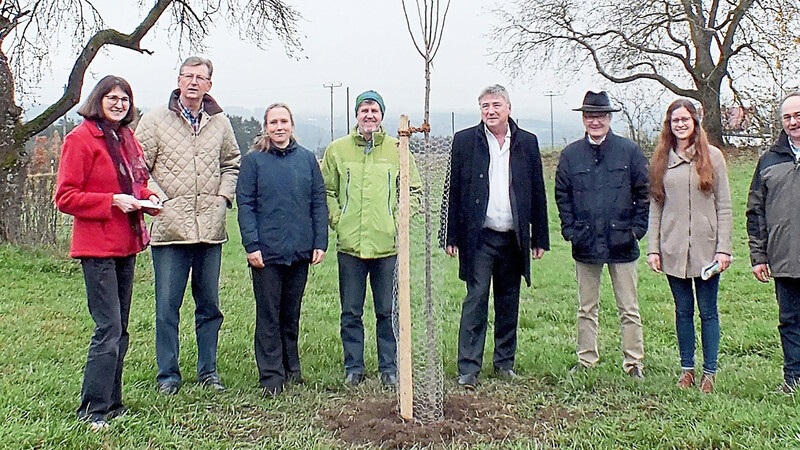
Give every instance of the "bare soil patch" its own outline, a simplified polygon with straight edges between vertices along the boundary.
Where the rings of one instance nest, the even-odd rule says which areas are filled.
[[[515,405],[498,403],[497,399],[485,397],[478,394],[452,394],[446,397],[443,420],[437,423],[424,425],[412,422],[405,422],[399,417],[396,399],[385,399],[367,398],[348,402],[338,410],[328,410],[321,413],[325,425],[334,432],[340,440],[353,445],[373,445],[383,448],[435,447],[448,444],[471,444],[509,441],[524,438],[548,447],[552,446],[549,433],[556,427],[568,426],[578,420],[578,415],[556,405],[551,405],[534,412],[531,419],[519,416]]]

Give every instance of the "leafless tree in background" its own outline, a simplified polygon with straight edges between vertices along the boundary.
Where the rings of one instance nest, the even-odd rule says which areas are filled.
[[[276,37],[289,55],[302,51],[297,26],[300,14],[283,0],[139,0],[139,7],[153,6],[129,34],[106,27],[103,18],[91,0],[0,0],[0,241],[7,240],[14,215],[13,209],[19,202],[14,192],[20,192],[24,178],[24,166],[21,162],[25,141],[65,114],[79,102],[85,72],[102,47],[116,46],[147,54],[152,52],[141,47],[141,41],[158,23],[176,44],[179,52],[204,50],[204,40],[213,26],[222,22],[239,31],[239,37],[265,49]],[[39,115],[26,122],[21,121],[22,108],[16,102],[15,93],[27,96],[49,70],[51,49],[65,47],[61,41],[66,36],[70,39],[69,47],[79,51],[62,96]]]
[[[590,65],[602,76],[614,83],[627,83],[638,80],[653,80],[678,96],[695,99],[702,104],[704,112],[703,126],[713,144],[722,146],[721,93],[725,81],[735,97],[740,90],[750,89],[751,83],[784,87],[776,70],[776,54],[797,54],[800,25],[800,0],[512,0],[497,11],[500,25],[496,28],[497,60],[513,74],[524,75],[532,71],[553,70],[557,72],[567,70],[578,71]],[[792,61],[795,74],[798,66],[796,56]]]

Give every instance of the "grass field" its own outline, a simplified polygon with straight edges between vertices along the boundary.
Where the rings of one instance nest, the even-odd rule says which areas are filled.
[[[252,349],[255,304],[234,217],[229,215],[230,242],[224,247],[221,296],[225,319],[220,336],[219,371],[229,391],[216,395],[196,386],[192,301],[188,296],[181,321],[183,388],[176,397],[161,397],[155,389],[153,273],[149,251],[139,256],[130,325],[131,343],[126,361],[124,395],[130,414],[114,421],[108,433],[93,434],[75,418],[86,351],[93,324],[88,314],[80,266],[67,258],[63,249],[26,250],[0,245],[0,319],[0,440],[2,447],[131,448],[336,448],[348,446],[324,425],[320,412],[347,408],[355,399],[392,399],[395,394],[380,387],[375,374],[374,319],[371,306],[365,310],[368,382],[353,391],[343,387],[338,322],[339,311],[335,253],[331,250],[322,265],[311,269],[301,320],[300,351],[306,385],[291,387],[278,399],[261,399]],[[754,161],[739,158],[729,163],[735,218],[734,242],[735,262],[722,279],[719,302],[721,341],[716,392],[710,395],[676,389],[679,362],[674,327],[674,308],[665,278],[650,272],[640,258],[640,305],[644,323],[646,380],[637,384],[622,373],[617,314],[606,275],[601,302],[600,365],[587,373],[570,374],[569,369],[575,362],[576,285],[568,245],[561,239],[552,194],[552,168],[547,172],[552,251],[533,265],[534,288],[522,288],[517,366],[523,380],[514,386],[485,375],[476,396],[505,406],[518,420],[535,422],[542,412],[556,409],[565,413],[536,436],[514,435],[505,440],[480,443],[479,448],[529,448],[539,446],[590,448],[800,448],[800,410],[797,397],[780,394],[782,356],[777,329],[777,308],[772,285],[761,285],[750,274],[744,219],[746,194]],[[437,252],[436,263],[444,277],[440,310],[446,393],[463,393],[455,384],[456,336],[464,284],[458,280],[456,263]],[[491,343],[488,339],[484,374],[491,372]],[[703,359],[698,343],[698,368]],[[447,448],[462,448],[457,444],[443,444]]]

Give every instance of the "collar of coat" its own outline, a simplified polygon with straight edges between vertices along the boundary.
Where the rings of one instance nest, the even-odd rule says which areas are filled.
[[[381,145],[386,136],[385,128],[381,125],[379,130],[372,134],[372,144],[373,148]],[[367,145],[367,141],[358,131],[358,125],[355,125],[351,131],[350,135],[355,141],[356,145],[363,147]]]
[[[689,163],[693,160],[696,153],[694,143],[682,151],[677,151],[674,149],[670,151],[668,163],[668,168],[672,168],[683,163]]]
[[[778,153],[783,153],[788,154],[794,156],[789,145],[789,140],[788,136],[785,131],[781,131],[780,135],[776,141],[771,147],[769,151],[772,151]]]
[[[267,151],[270,153],[275,154],[280,156],[284,156],[292,152],[297,149],[297,144],[295,140],[291,139],[289,143],[286,147],[282,149],[277,147],[271,143]]]
[[[223,111],[216,101],[208,94],[204,94],[202,101],[202,110],[210,116],[220,113]],[[175,89],[170,95],[168,105],[168,109],[178,114],[182,114],[182,109],[179,101],[180,93],[180,89]]]
[[[514,120],[509,117],[508,121],[508,125],[510,129],[510,135],[511,143],[515,142],[515,137],[518,130],[519,129],[517,125]],[[482,120],[476,128],[476,134],[480,137],[482,136],[484,141],[488,143],[486,135],[487,126]]]

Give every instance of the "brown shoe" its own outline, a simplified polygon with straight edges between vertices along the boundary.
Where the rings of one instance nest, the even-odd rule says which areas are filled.
[[[695,371],[691,369],[690,370],[682,369],[681,374],[677,383],[677,386],[683,389],[687,389],[695,385]]]
[[[711,374],[703,373],[700,383],[700,390],[704,393],[709,394],[713,392],[713,390],[715,379],[715,375]]]

